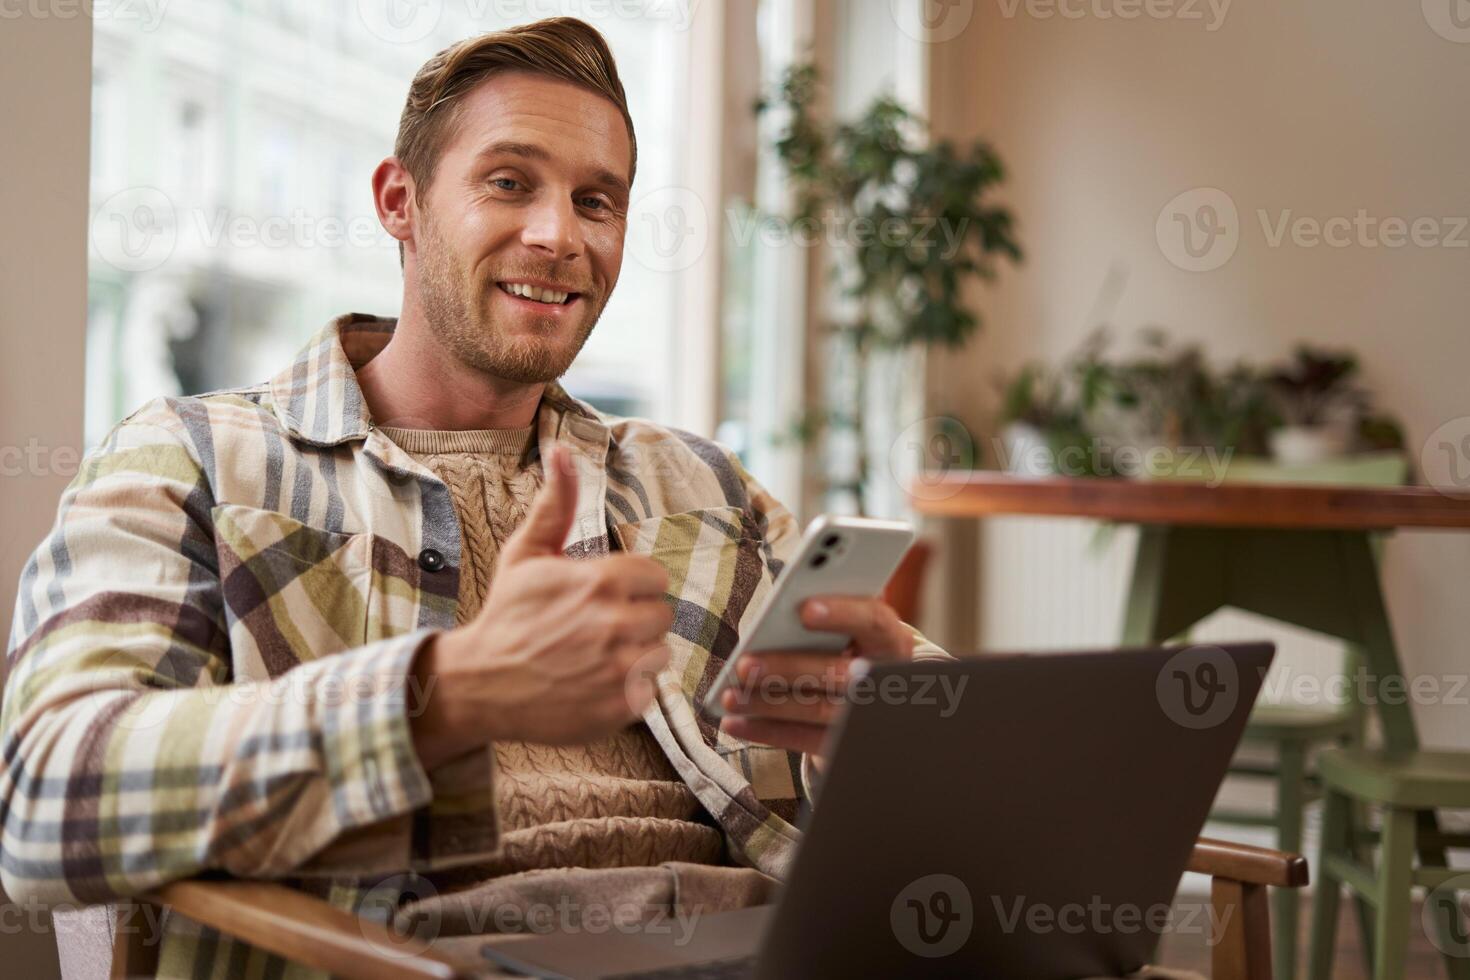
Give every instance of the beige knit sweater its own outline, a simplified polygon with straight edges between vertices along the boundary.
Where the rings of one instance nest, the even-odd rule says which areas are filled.
[[[490,865],[475,869],[480,878],[538,869],[580,867],[648,867],[669,861],[722,864],[723,842],[719,831],[706,820],[694,795],[679,778],[642,722],[590,745],[557,747],[520,742],[496,742],[494,784],[503,843]],[[463,550],[457,622],[466,623],[480,612],[502,545],[523,520],[543,478],[539,461],[525,462],[533,430],[426,431],[384,427],[382,432],[433,472],[449,487],[462,528]]]

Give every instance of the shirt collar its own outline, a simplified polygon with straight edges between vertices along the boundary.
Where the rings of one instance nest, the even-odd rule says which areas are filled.
[[[351,312],[333,319],[305,344],[292,364],[269,382],[275,414],[286,431],[294,438],[323,448],[366,438],[373,422],[356,377],[356,369],[385,348],[396,326],[396,319]],[[568,394],[558,382],[547,384],[538,413],[537,431],[544,435],[561,432],[567,424],[561,417],[576,418],[575,429],[587,440],[606,443],[607,426],[595,409]]]

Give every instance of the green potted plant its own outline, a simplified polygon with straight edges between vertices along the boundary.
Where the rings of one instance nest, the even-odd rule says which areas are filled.
[[[980,317],[961,297],[970,284],[995,277],[998,260],[1020,261],[1011,212],[991,200],[1004,169],[993,149],[979,141],[962,150],[948,141],[929,142],[921,137],[921,121],[891,97],[879,97],[853,121],[830,123],[816,116],[814,105],[820,78],[813,64],[789,68],[774,92],[756,105],[757,113],[779,112],[785,122],[774,146],[795,192],[797,208],[792,221],[831,220],[852,231],[836,254],[835,277],[847,308],[824,326],[837,348],[823,408],[795,422],[789,435],[805,441],[853,447],[843,472],[828,477],[828,492],[847,496],[858,514],[870,511],[869,382],[874,356],[933,346],[961,347],[980,325]]]
[[[1097,332],[1055,372],[1037,363],[1026,364],[1003,385],[1000,418],[1005,468],[1018,475],[1041,476],[1059,473],[1070,476],[1097,475],[1099,459],[1095,437],[1088,424],[1088,416],[1096,407],[1108,383],[1108,366],[1101,355],[1106,336]]]
[[[1278,462],[1286,464],[1310,464],[1344,456],[1351,450],[1356,431],[1368,410],[1367,394],[1355,383],[1359,368],[1356,356],[1349,352],[1331,351],[1303,344],[1297,348],[1290,362],[1266,375],[1266,387],[1280,423],[1269,433],[1270,451]]]
[[[1001,464],[1011,473],[1027,476],[1046,476],[1056,472],[1055,459],[1051,452],[1050,434],[1059,428],[1065,409],[1061,403],[1060,387],[1053,376],[1041,365],[1033,363],[1022,366],[1012,378],[1003,384],[1001,418],[1001,440],[1004,456]]]

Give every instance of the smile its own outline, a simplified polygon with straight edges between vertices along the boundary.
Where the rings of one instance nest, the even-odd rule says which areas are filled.
[[[578,297],[579,293],[560,290],[538,286],[530,283],[516,282],[499,282],[498,285],[501,290],[513,296],[548,305],[565,305]]]

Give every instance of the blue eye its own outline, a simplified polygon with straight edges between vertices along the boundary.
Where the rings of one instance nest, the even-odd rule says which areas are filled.
[[[605,203],[602,199],[594,197],[587,197],[582,199],[582,206],[594,209],[602,209],[606,207]]]
[[[518,181],[512,178],[502,177],[491,180],[493,184],[503,190],[514,190],[519,186]]]

